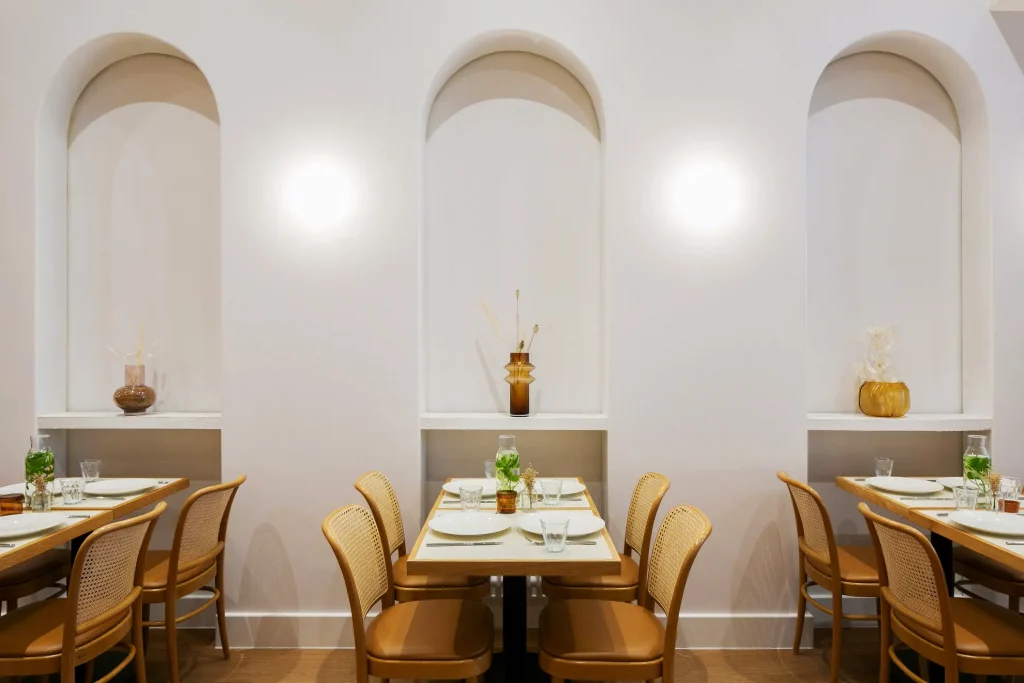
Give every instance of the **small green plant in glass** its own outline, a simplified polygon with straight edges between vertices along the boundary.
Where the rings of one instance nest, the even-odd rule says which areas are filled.
[[[54,481],[54,455],[47,443],[48,435],[35,435],[30,438],[30,448],[25,458],[25,471],[26,495],[31,495],[35,488],[34,482],[41,477],[49,484]]]
[[[520,480],[520,460],[518,452],[515,446],[515,435],[501,435],[499,439],[499,446],[495,458],[495,466],[497,485],[497,491],[514,491]]]
[[[968,435],[968,445],[963,456],[963,472],[964,486],[975,486],[979,493],[979,503],[982,496],[985,496],[994,502],[994,496],[990,495],[989,475],[992,470],[992,463],[986,447],[986,437],[982,435]]]

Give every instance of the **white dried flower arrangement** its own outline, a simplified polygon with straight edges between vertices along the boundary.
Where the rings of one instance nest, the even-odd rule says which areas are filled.
[[[882,327],[874,326],[867,329],[868,342],[865,359],[860,365],[858,375],[859,382],[899,382],[892,369],[891,355],[894,342],[894,329],[890,327]]]

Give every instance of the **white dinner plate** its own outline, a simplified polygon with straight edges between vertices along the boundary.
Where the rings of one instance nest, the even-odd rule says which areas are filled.
[[[153,479],[116,479],[102,479],[85,484],[84,490],[87,495],[100,496],[107,496],[133,494],[149,490],[157,486],[157,481]]]
[[[0,495],[21,494],[25,494],[27,490],[27,487],[25,483],[20,483],[18,484],[11,484],[0,487]],[[55,495],[60,495],[60,489],[55,482],[49,482],[47,486],[48,490]]]
[[[509,515],[502,515],[479,512],[455,512],[447,514],[437,515],[431,519],[428,525],[433,532],[456,536],[482,536],[498,533],[509,529],[512,523]]]
[[[576,479],[562,478],[562,482],[561,495],[572,495],[582,493],[587,487]],[[541,482],[555,478],[539,478],[534,487],[534,492],[538,494],[542,492]]]
[[[949,519],[957,524],[980,532],[998,535],[1020,537],[1024,536],[1024,515],[977,510],[958,510],[950,513]]]
[[[62,525],[67,519],[67,513],[47,512],[10,515],[0,517],[0,538],[15,538],[38,534],[55,528]]]
[[[480,485],[483,489],[483,495],[486,497],[495,497],[497,484],[495,479],[475,478],[477,479],[454,479],[445,483],[442,487],[444,491],[455,495],[459,495],[459,486],[465,486]]]
[[[569,537],[585,536],[602,530],[605,526],[604,519],[588,513],[578,514],[567,514],[552,511],[519,516],[517,522],[520,529],[527,532],[538,535],[542,535],[541,521],[545,519],[569,519],[568,533]]]
[[[867,479],[866,483],[872,487],[883,491],[910,494],[927,494],[943,491],[943,485],[923,479],[908,478],[902,477],[873,477]]]
[[[962,477],[944,477],[936,480],[937,483],[948,489],[952,489],[957,486],[961,486],[965,483]],[[968,481],[967,487],[977,489],[978,487],[974,481]]]

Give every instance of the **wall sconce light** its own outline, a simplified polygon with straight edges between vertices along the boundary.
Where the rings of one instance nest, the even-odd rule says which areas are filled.
[[[670,185],[672,215],[686,228],[700,232],[713,232],[728,227],[738,218],[742,205],[742,181],[738,172],[733,166],[719,159],[706,158],[692,160],[686,163],[671,180]]]
[[[321,233],[339,228],[354,208],[355,195],[352,180],[339,164],[329,159],[310,159],[296,166],[286,178],[283,196],[284,206],[289,216],[298,224],[312,231]]]

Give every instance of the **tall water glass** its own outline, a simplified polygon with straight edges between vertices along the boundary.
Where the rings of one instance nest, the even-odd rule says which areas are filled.
[[[84,499],[84,481],[80,478],[65,478],[60,480],[61,492],[64,505],[74,505],[81,504]]]
[[[495,479],[496,473],[495,463],[494,459],[489,459],[484,461],[484,473],[486,479]]]
[[[475,512],[479,510],[481,503],[483,488],[481,485],[463,485],[459,487],[459,492],[462,510]]]
[[[543,498],[542,501],[545,506],[557,506],[560,501],[561,491],[563,483],[561,479],[542,479],[540,483]]]
[[[979,490],[973,486],[954,486],[953,489],[954,498],[957,510],[974,510],[977,505]]]
[[[874,471],[876,477],[891,477],[893,468],[893,460],[886,458],[874,458]]]
[[[86,484],[98,480],[100,477],[100,470],[101,460],[83,460],[81,463],[82,476]]]
[[[564,551],[566,544],[569,519],[560,517],[545,517],[540,520],[544,544],[547,551],[553,553],[559,553]]]

